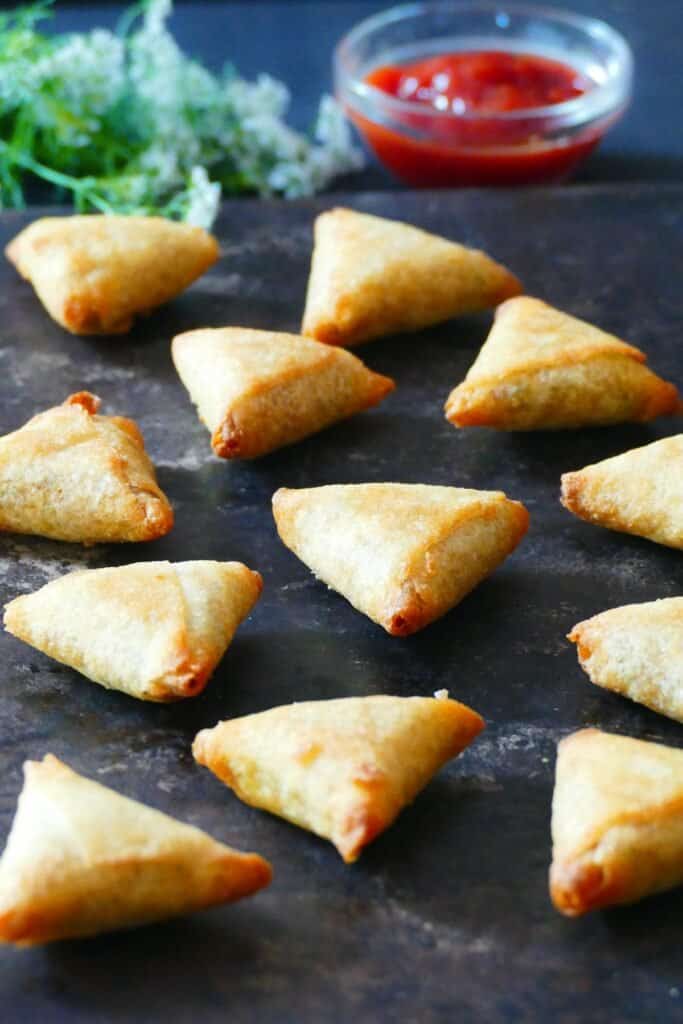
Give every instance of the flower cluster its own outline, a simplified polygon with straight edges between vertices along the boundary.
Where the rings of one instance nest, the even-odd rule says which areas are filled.
[[[285,86],[265,74],[248,83],[229,68],[216,76],[181,51],[166,25],[173,6],[170,0],[147,0],[140,15],[132,10],[119,34],[100,29],[84,34],[51,37],[37,30],[36,23],[48,14],[51,0],[46,0],[0,17],[0,206],[22,205],[25,185],[36,177],[72,194],[78,209],[111,212],[156,212],[209,226],[215,217],[222,192],[307,196],[325,187],[335,176],[360,167],[361,156],[354,147],[349,126],[333,98],[324,95],[313,140],[293,131],[284,121],[290,97]]]

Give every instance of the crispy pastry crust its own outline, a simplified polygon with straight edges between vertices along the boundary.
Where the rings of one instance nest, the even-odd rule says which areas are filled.
[[[434,621],[459,602],[512,552],[527,531],[529,518],[524,506],[501,493],[444,487],[388,483],[384,484],[338,485],[296,490],[282,488],[273,496],[273,511],[280,539],[323,581],[347,598],[353,606],[395,636],[406,636]]]
[[[25,782],[0,866],[0,941],[26,946],[132,927],[243,898],[269,884],[273,873],[269,864],[256,854],[244,854],[214,840],[203,832],[81,776],[48,754],[41,763],[29,761],[24,764]]]
[[[352,354],[299,336],[240,328],[192,330],[173,339],[172,350],[175,366],[211,435],[213,451],[222,458],[254,458],[301,439],[338,421],[379,403],[394,389],[394,381],[371,371]]]
[[[451,699],[374,696],[293,704],[225,722],[199,733],[192,748],[196,760],[210,769],[246,803],[276,814],[331,841],[348,864],[356,860],[364,847],[389,826],[445,762],[459,754],[485,726],[478,713]]]
[[[479,311],[494,306],[521,291],[521,284],[509,271],[482,252],[470,249],[406,224],[338,207],[322,214],[315,221],[315,241],[302,328],[302,333],[328,344],[352,346],[382,335],[415,330],[456,316]]]
[[[498,307],[490,334],[464,381],[451,392],[445,407],[446,418],[457,427],[483,426],[506,430],[558,429],[605,425],[628,421],[641,422],[682,411],[683,407],[676,387],[658,377],[644,365],[646,358],[642,352],[589,324],[562,312],[534,298],[523,296],[509,300]]]
[[[219,249],[216,239],[203,229],[157,217],[87,215],[60,218],[48,217],[33,222],[11,241],[6,249],[6,255],[22,276],[30,281],[50,316],[70,332],[84,335],[125,333],[130,329],[136,315],[145,313],[168,301],[186,288],[218,259]]]
[[[86,391],[68,397],[64,404],[39,414],[18,430],[0,438],[0,531],[43,535],[53,539],[85,543],[147,541],[166,535],[173,526],[173,512],[168,500],[157,484],[153,466],[145,450],[142,436],[135,422],[124,418],[97,415],[100,400]]]
[[[552,814],[553,860],[550,872],[550,893],[557,910],[571,917],[612,905],[632,902],[683,883],[683,750],[585,728],[559,743]]]
[[[683,723],[683,596],[645,603],[629,605],[608,610],[574,626],[568,638],[576,644],[580,664],[593,683],[638,702],[658,712]]]
[[[261,575],[236,562],[193,561],[180,563],[150,562],[119,567],[73,572],[49,583],[34,593],[17,598],[5,607],[4,626],[10,633],[102,685],[147,701],[169,701],[199,695],[228,647],[240,622],[249,614],[262,589]]]
[[[683,549],[683,434],[679,434],[627,452],[562,476],[561,503],[573,514],[587,521],[616,531],[634,534],[673,548]]]

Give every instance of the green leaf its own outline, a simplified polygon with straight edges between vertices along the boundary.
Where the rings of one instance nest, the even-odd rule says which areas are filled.
[[[171,8],[168,0],[144,0],[128,9],[119,22],[117,34],[104,30],[68,35],[46,35],[38,25],[52,13],[52,0],[42,0],[0,16],[0,198],[3,206],[21,206],[36,180],[53,187],[55,197],[71,196],[77,210],[97,209],[106,212],[153,212],[179,217],[214,210],[216,197],[209,179],[220,183],[225,193],[255,192],[266,195],[282,189],[303,194],[323,186],[334,172],[344,173],[358,164],[358,155],[338,124],[334,149],[293,134],[280,118],[288,96],[280,84],[262,75],[254,84],[241,79],[231,64],[218,76],[181,52],[165,25]]]

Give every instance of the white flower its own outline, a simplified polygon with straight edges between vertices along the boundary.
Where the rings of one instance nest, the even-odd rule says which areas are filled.
[[[166,25],[172,10],[171,0],[148,0],[141,24],[123,40],[106,30],[49,39],[30,29],[13,31],[10,53],[1,50],[4,40],[0,29],[0,115],[21,124],[20,113],[31,111],[26,155],[37,165],[31,148],[35,126],[54,155],[51,169],[72,175],[79,203],[126,211],[158,209],[209,227],[217,213],[222,182],[228,191],[252,191],[262,195],[307,196],[324,187],[337,175],[359,167],[362,160],[341,109],[329,95],[322,98],[313,141],[290,128],[284,120],[291,97],[285,85],[264,73],[251,83],[228,71],[216,76],[181,51]]]
[[[165,23],[172,13],[172,0],[150,0],[145,13],[145,31],[150,34],[160,34],[165,31]]]
[[[323,95],[320,104],[315,131],[315,138],[322,146],[339,155],[340,159],[345,162],[347,170],[360,168],[363,164],[363,153],[354,146],[350,125],[338,103],[329,95]]]
[[[188,204],[184,214],[184,220],[192,224],[209,229],[217,217],[220,204],[221,194],[220,184],[211,182],[205,169],[199,165],[191,170],[190,183],[187,193]]]
[[[179,163],[178,154],[174,151],[157,144],[154,144],[142,152],[137,162],[137,166],[140,172],[154,179],[155,186],[160,193],[178,186],[183,179],[184,175]]]
[[[46,83],[52,83],[60,99],[75,114],[87,114],[91,120],[104,113],[118,100],[125,81],[123,42],[116,36],[107,30],[96,30],[86,35],[76,35],[68,37],[50,54],[33,63],[33,88],[40,88]]]

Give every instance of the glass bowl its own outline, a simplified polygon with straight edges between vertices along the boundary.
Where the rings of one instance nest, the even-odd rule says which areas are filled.
[[[360,22],[339,42],[334,55],[335,92],[345,111],[381,162],[402,181],[417,187],[529,184],[564,180],[593,149],[626,109],[631,93],[633,62],[630,48],[621,35],[602,21],[550,8],[481,0],[474,2],[429,2],[400,5]],[[461,51],[489,51],[493,50],[537,55],[570,65],[591,82],[590,88],[578,97],[546,106],[494,114],[460,113],[400,99],[366,82],[366,76],[379,66],[404,64],[430,56]]]

